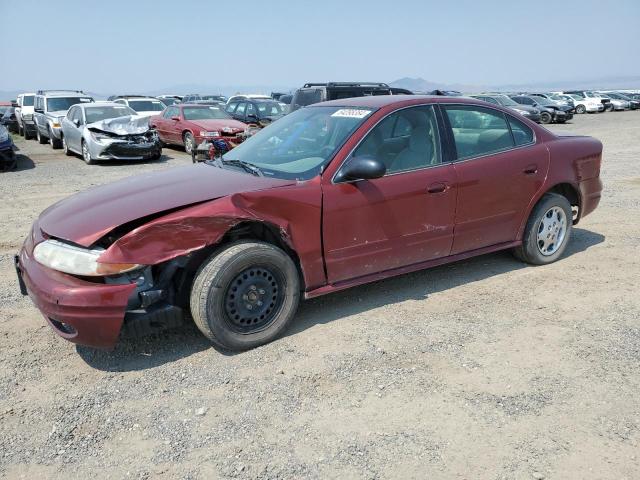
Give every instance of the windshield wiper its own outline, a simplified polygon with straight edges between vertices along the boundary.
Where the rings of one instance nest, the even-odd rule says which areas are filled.
[[[253,164],[252,163],[237,159],[229,159],[221,158],[220,160],[223,165],[227,165],[238,166],[242,168],[246,171],[256,176],[264,176],[264,175],[260,168]]]

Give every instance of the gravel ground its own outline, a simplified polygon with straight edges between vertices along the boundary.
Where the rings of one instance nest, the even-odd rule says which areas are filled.
[[[364,286],[303,303],[294,326],[283,339],[247,353],[228,355],[215,351],[193,327],[141,340],[123,340],[112,354],[80,348],[55,336],[30,302],[19,294],[11,260],[37,214],[51,203],[74,192],[132,174],[191,163],[186,154],[168,148],[160,162],[91,166],[31,141],[17,141],[23,154],[17,171],[1,174],[0,248],[0,478],[101,478],[266,479],[311,478],[636,479],[640,474],[640,268],[640,143],[640,111],[577,116],[571,124],[551,128],[596,136],[606,146],[602,173],[606,190],[599,209],[579,224],[564,259],[547,267],[530,267],[501,252]]]

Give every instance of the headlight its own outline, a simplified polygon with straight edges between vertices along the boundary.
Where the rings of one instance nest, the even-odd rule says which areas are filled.
[[[111,139],[112,138],[107,135],[106,135],[96,132],[94,132],[90,130],[89,132],[92,138],[93,139],[98,142],[106,141]]]
[[[22,116],[24,120],[32,120],[33,116],[32,114],[28,113],[29,114],[25,114]]]
[[[53,121],[52,124],[52,128],[59,128],[61,127],[60,122],[61,121]]]
[[[137,264],[112,264],[100,263],[98,260],[104,250],[98,249],[91,250],[71,245],[55,240],[50,239],[36,245],[33,254],[35,259],[41,264],[54,270],[70,274],[84,276],[103,276],[119,274],[133,270],[141,266]]]
[[[220,133],[217,131],[207,132],[209,131],[201,131],[199,132],[201,137],[215,137],[220,136]]]

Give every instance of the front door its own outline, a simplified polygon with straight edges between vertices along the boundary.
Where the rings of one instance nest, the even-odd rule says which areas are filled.
[[[438,123],[433,106],[419,106],[400,110],[387,116],[370,131],[353,153],[352,157],[370,155],[384,162],[387,167],[386,176],[374,180],[344,181],[339,183],[327,182],[323,184],[323,238],[325,259],[329,283],[334,283],[413,264],[449,255],[453,240],[453,224],[456,202],[455,171],[451,164],[443,163]]]

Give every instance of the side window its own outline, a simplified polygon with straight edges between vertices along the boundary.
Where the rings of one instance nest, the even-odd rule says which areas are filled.
[[[253,115],[257,115],[256,109],[252,103],[247,103],[246,106],[246,112],[247,116],[251,114]]]
[[[237,102],[232,102],[226,107],[226,111],[229,113],[233,113],[235,110],[238,104]]]
[[[66,115],[69,120],[73,122],[76,117],[76,112],[77,108],[75,107],[73,107],[68,110],[67,115]]]
[[[126,104],[124,100],[122,99],[117,99],[113,102],[116,103],[122,104],[124,105]]]
[[[243,103],[239,103],[235,111],[235,114],[238,115],[244,115],[246,106],[246,103],[242,102]]]
[[[173,117],[179,116],[178,108],[174,107],[170,107],[168,108],[167,108],[163,116],[165,118],[169,119]]]
[[[534,134],[532,129],[522,122],[510,116],[507,116],[515,142],[515,146],[520,146],[528,144],[534,142]]]
[[[441,164],[441,150],[436,117],[432,106],[421,106],[405,109],[392,113],[374,127],[354,152],[354,156],[371,155],[384,162],[387,168],[387,174],[409,171]]]
[[[507,121],[502,113],[488,108],[473,106],[450,105],[445,107],[454,138],[458,160],[502,151],[515,146]]]
[[[483,97],[482,99],[490,103],[498,105],[500,103],[497,100],[492,97]]]

